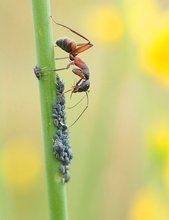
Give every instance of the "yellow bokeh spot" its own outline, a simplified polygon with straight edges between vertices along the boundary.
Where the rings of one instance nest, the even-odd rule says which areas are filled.
[[[167,85],[169,86],[169,27],[168,29],[169,23],[167,27],[167,28],[162,31],[155,36],[149,43],[146,48],[142,48],[141,53],[141,61],[145,70],[154,75],[158,79],[162,81]]]
[[[166,122],[159,122],[150,129],[148,133],[148,138],[149,146],[154,148],[153,149],[157,152],[162,152],[169,155],[169,128]]]
[[[169,219],[169,215],[167,205],[162,202],[154,195],[149,191],[140,191],[135,197],[131,206],[131,209],[129,215],[129,220],[167,220]]]
[[[126,12],[126,18],[129,31],[129,33],[134,41],[140,46],[145,44],[150,37],[154,36],[154,31],[156,28],[159,21],[158,13],[158,9],[154,1],[155,0],[144,0],[140,1],[130,0],[124,0],[124,4]]]
[[[138,1],[130,0],[125,0],[126,13],[126,17],[129,30],[129,34],[131,35],[135,42],[138,50],[139,60],[141,67],[143,71],[150,75],[164,85],[169,86],[169,10],[165,10],[160,7],[162,3],[161,1],[147,0]]]
[[[165,184],[167,188],[168,194],[169,192],[169,157],[168,155],[165,168],[164,172],[164,176]]]
[[[86,19],[86,23],[89,30],[89,33],[93,34],[93,38],[95,38],[99,41],[103,42],[104,43],[114,43],[118,41],[122,36],[123,30],[123,25],[122,20],[119,9],[114,6],[110,5],[105,5],[101,6],[96,6],[91,9],[87,15],[88,16]]]
[[[21,190],[29,187],[36,181],[39,176],[41,169],[41,159],[39,150],[37,148],[36,144],[27,140],[22,140],[18,139],[7,143],[3,148],[2,152],[1,153],[1,164],[2,176],[5,184],[10,187],[16,189]]]

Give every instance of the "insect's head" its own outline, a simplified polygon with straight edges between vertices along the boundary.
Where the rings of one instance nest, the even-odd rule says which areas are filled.
[[[88,80],[84,80],[83,82],[78,85],[73,86],[73,88],[72,93],[83,92],[89,91],[88,90],[90,86],[90,81]]]

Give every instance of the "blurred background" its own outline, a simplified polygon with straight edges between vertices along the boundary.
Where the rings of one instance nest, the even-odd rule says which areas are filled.
[[[70,139],[72,148],[74,152],[74,159],[71,165],[71,181],[66,185],[68,196],[69,220],[169,220],[169,100],[169,0],[104,0],[68,1],[64,0],[60,1],[52,0],[52,14],[55,20],[72,28],[89,38],[94,45],[91,49],[79,55],[90,68],[91,77],[90,102],[89,107],[82,117],[70,131]],[[32,69],[36,63],[31,5],[31,2],[18,0],[18,6],[15,1],[0,1],[1,15],[1,32],[0,36],[1,42],[0,59],[1,65],[0,98],[0,214],[0,220],[48,220],[46,187],[44,179],[44,169],[38,82],[33,73]],[[66,35],[80,43],[84,42],[79,37],[61,27],[52,24],[54,31],[53,40]],[[70,70],[60,72],[60,77],[64,80],[66,89],[69,89],[77,78]],[[86,104],[84,100],[79,106],[67,111],[67,120],[69,124],[75,120]],[[71,105],[81,98],[83,94],[76,94],[71,101],[67,95],[67,106]],[[58,68],[66,66],[68,61],[64,60],[55,62]],[[65,53],[58,48],[55,48],[56,57],[65,56]]]

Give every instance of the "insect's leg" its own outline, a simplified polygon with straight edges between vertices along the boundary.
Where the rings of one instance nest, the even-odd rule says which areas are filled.
[[[52,17],[51,15],[51,18],[55,24],[59,25],[66,28],[72,32],[79,36],[89,42],[85,44],[80,44],[80,47],[74,50],[71,54],[76,54],[76,55],[88,49],[94,45],[90,43],[89,39],[84,36],[81,34],[70,28],[66,26],[56,22]]]
[[[76,75],[77,75],[81,78],[80,82],[82,79],[85,79],[85,77],[83,73],[82,73],[80,69],[76,68],[72,69],[72,72]],[[80,83],[78,81],[76,85]]]
[[[80,82],[81,82],[83,78],[82,78],[74,85],[77,86],[78,86]]]
[[[69,57],[61,57],[59,58],[55,58],[55,60],[60,60],[65,59],[69,59]]]
[[[72,61],[64,68],[56,69],[50,70],[53,71],[59,71],[69,69],[71,65],[74,65],[74,61]]]
[[[41,68],[37,66],[36,66],[33,68],[35,76],[39,79],[37,80],[40,80],[43,72],[43,68],[44,69],[47,67]],[[74,61],[72,61],[64,68],[49,70],[45,70],[48,71],[59,71],[69,69],[71,65],[74,65]]]
[[[85,44],[83,44],[71,52],[71,54],[75,55],[74,54],[76,55],[83,52],[87,50],[93,46],[94,45],[89,42]]]
[[[77,45],[77,46],[81,46],[87,43],[80,43],[78,44]]]
[[[89,39],[86,38],[86,37],[72,29],[62,24],[56,22],[52,17],[51,15],[51,17],[52,21],[56,24],[68,29],[69,30],[77,35],[81,37],[90,43]]]

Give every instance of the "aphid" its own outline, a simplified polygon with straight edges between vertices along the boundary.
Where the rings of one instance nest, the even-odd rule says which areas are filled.
[[[41,67],[40,69],[38,66],[35,66],[33,69],[35,74],[38,79],[39,80],[40,80],[42,73]]]
[[[70,173],[68,172],[66,172],[63,179],[63,182],[67,183],[70,179]]]

